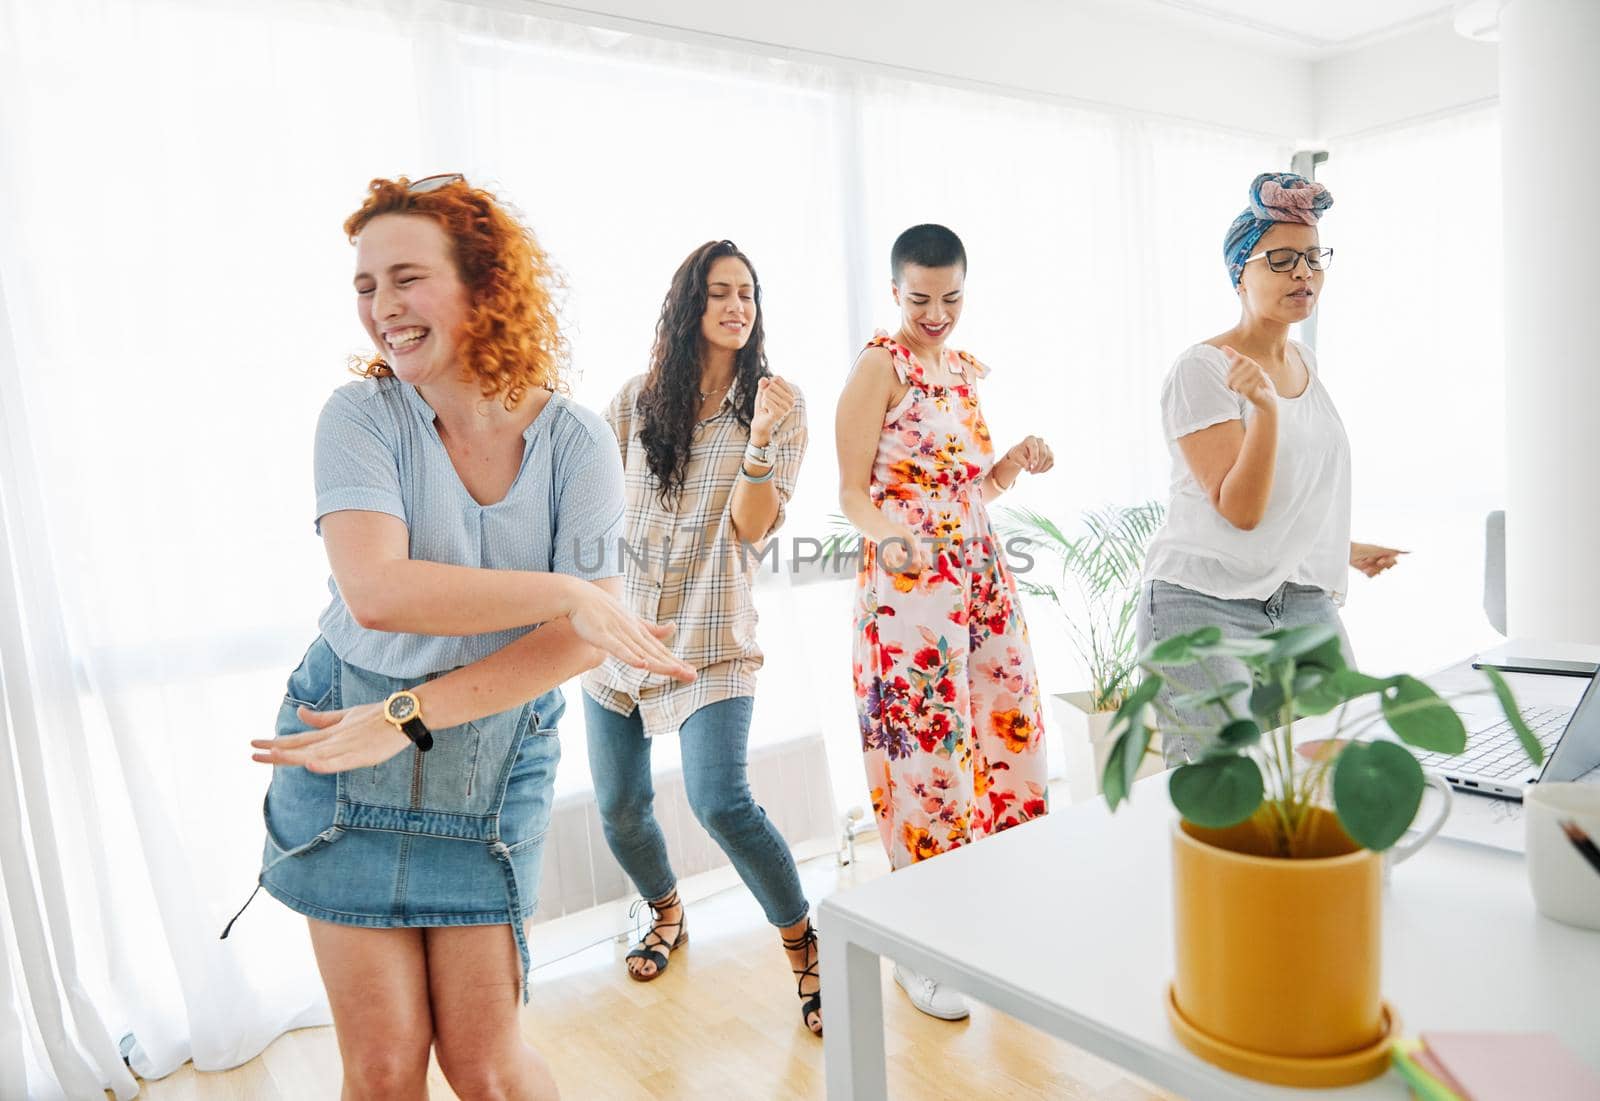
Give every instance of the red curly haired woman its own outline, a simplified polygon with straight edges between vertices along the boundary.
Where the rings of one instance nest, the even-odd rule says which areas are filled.
[[[663,644],[671,629],[647,625],[622,606],[614,550],[622,518],[622,474],[613,437],[602,419],[558,393],[567,352],[552,300],[558,281],[535,239],[489,193],[453,176],[373,181],[364,204],[343,226],[356,248],[355,292],[359,319],[377,351],[362,379],[336,389],[321,413],[315,443],[316,520],[331,565],[331,599],[319,622],[320,634],[288,681],[274,738],[254,741],[254,760],[275,765],[265,807],[267,835],[259,885],[308,919],[343,1058],[345,1100],[425,1098],[430,1048],[459,1097],[556,1098],[551,1071],[518,1029],[519,990],[525,1002],[529,960],[524,925],[535,905],[559,748],[555,727],[565,707],[559,684],[612,656],[636,667],[689,680],[695,675]]]

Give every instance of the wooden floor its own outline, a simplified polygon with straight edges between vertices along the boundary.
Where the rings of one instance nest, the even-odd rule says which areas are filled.
[[[628,944],[611,939],[535,969],[524,1026],[527,1037],[549,1059],[567,1101],[653,1101],[667,1098],[752,1099],[823,1099],[822,1044],[802,1027],[792,980],[776,936],[747,892],[738,886],[688,905],[691,942],[673,956],[668,972],[652,984],[628,981],[621,961]],[[967,1022],[940,1022],[916,1012],[893,982],[886,964],[883,976],[889,1095],[923,1101],[1030,1100],[1155,1101],[1171,1097],[1108,1064],[976,1002]],[[189,1065],[160,1081],[143,1083],[140,1099],[166,1101],[336,1101],[340,1092],[340,1062],[332,1028],[312,1028],[284,1035],[248,1064],[223,1072],[199,1073]],[[888,872],[883,855],[869,836],[860,845],[860,861],[840,870],[830,855],[802,864],[802,880],[811,898]],[[457,1098],[434,1065],[429,1080],[433,1099]],[[686,899],[696,897],[689,883],[683,884]]]

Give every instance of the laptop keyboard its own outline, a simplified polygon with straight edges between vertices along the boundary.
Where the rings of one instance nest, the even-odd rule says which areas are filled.
[[[1451,755],[1419,751],[1416,758],[1423,767],[1496,779],[1515,777],[1532,767],[1509,721],[1502,720],[1480,731],[1469,731],[1466,749],[1461,754]],[[1530,708],[1522,712],[1522,717],[1543,748],[1547,758],[1571,719],[1572,710],[1561,708]]]

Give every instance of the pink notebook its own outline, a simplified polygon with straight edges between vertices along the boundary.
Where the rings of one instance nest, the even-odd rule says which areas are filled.
[[[1470,1101],[1600,1101],[1600,1074],[1581,1061],[1551,1033],[1455,1032],[1426,1032],[1421,1035],[1427,1050]]]

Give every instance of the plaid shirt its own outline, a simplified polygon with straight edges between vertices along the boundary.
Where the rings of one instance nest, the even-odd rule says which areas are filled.
[[[609,659],[582,679],[583,689],[602,706],[625,716],[640,708],[646,737],[673,732],[698,709],[721,700],[754,695],[763,656],[755,637],[757,618],[750,585],[762,559],[750,548],[741,548],[732,525],[731,499],[750,434],[736,419],[731,389],[714,415],[696,424],[682,493],[663,506],[639,434],[642,424],[636,405],[646,377],[639,375],[623,386],[604,415],[617,437],[625,470],[624,546],[621,551],[627,605],[647,621],[677,624],[669,644],[679,658],[697,670],[698,679],[689,685]],[[774,429],[772,448],[779,509],[767,537],[783,524],[785,507],[793,493],[807,441],[804,401],[797,391],[794,408]]]

